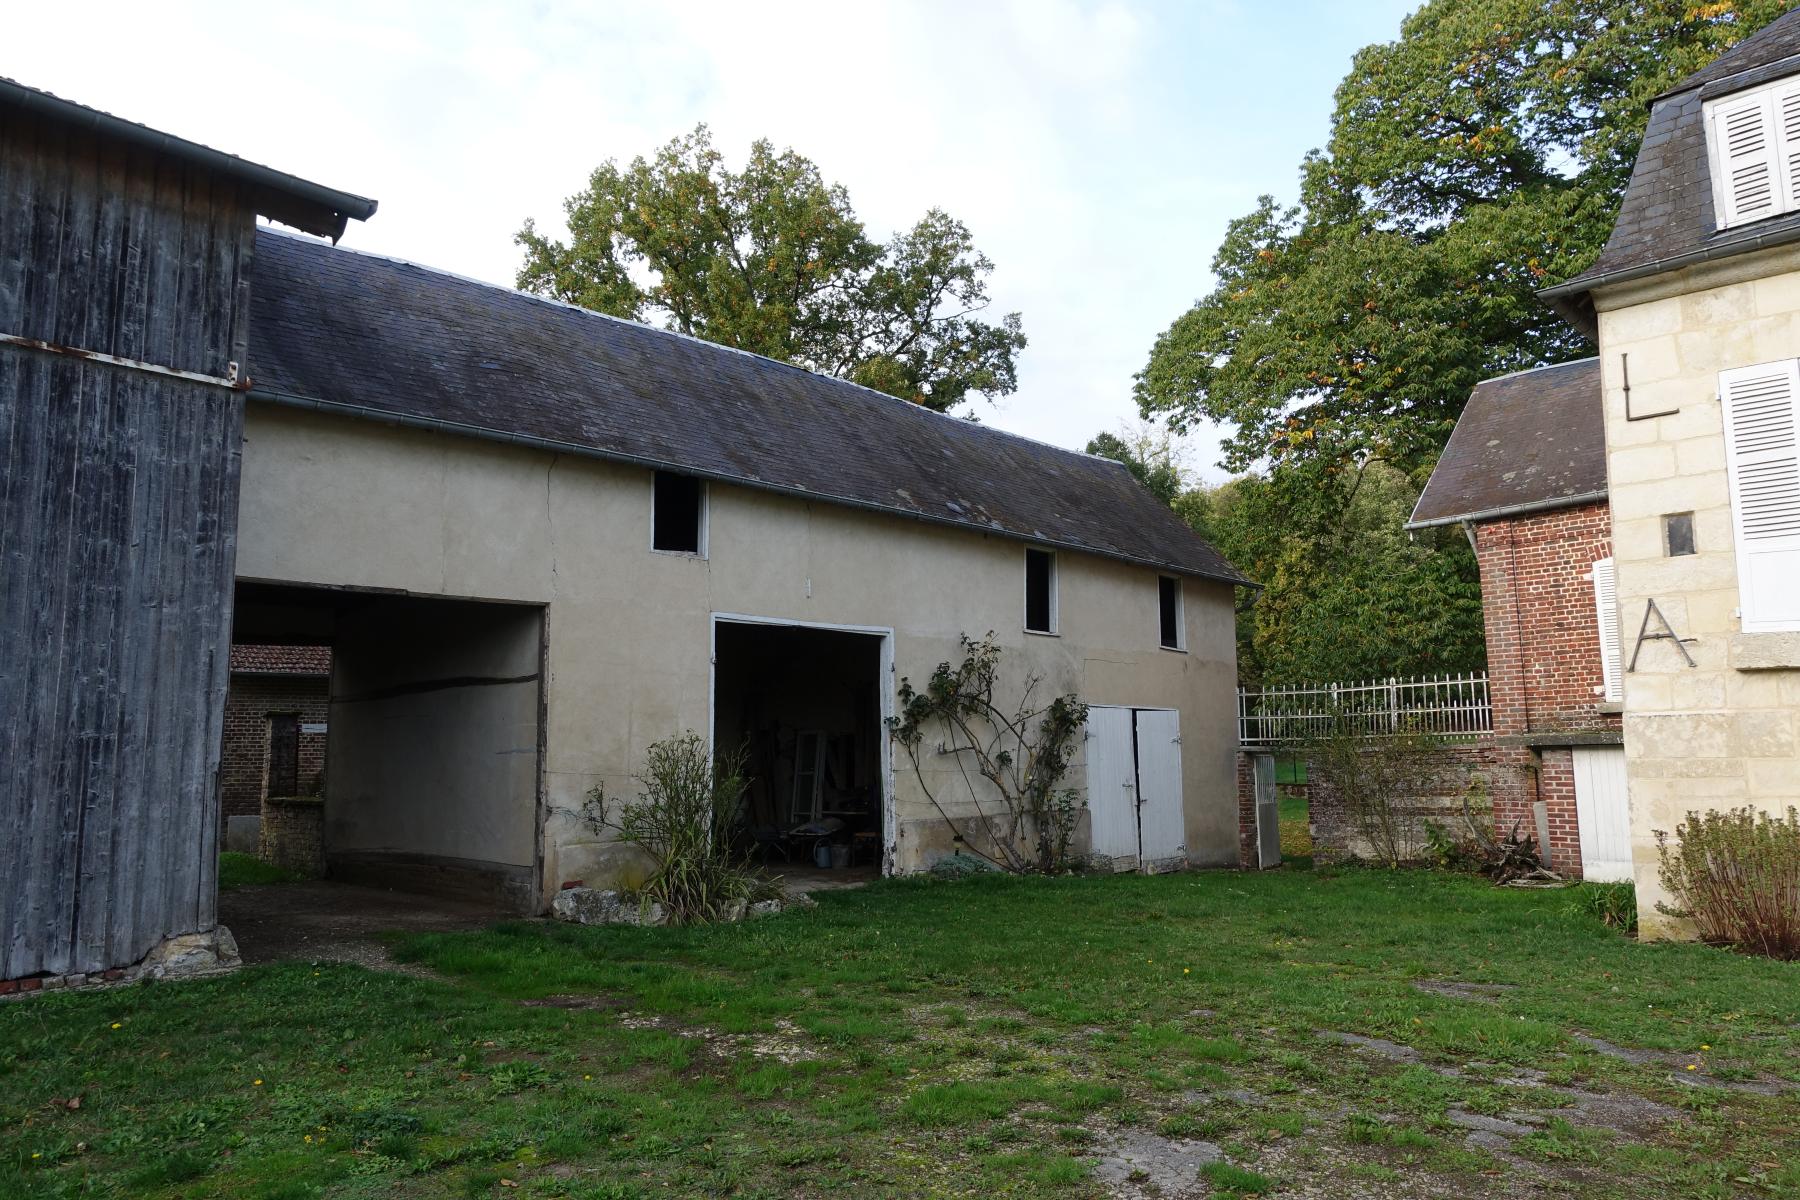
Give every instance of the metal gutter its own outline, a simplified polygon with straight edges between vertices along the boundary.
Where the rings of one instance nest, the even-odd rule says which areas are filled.
[[[260,214],[334,241],[341,237],[349,220],[368,220],[378,208],[375,200],[324,186],[101,111],[0,77],[0,104],[72,126],[233,179],[260,194],[257,207]]]
[[[1579,505],[1608,499],[1608,491],[1598,491],[1523,503],[1422,521],[1410,521],[1402,527],[1407,531],[1497,519],[1508,516],[1521,515]]]
[[[998,526],[986,526],[874,502],[700,469],[684,464],[556,440],[364,406],[318,399],[259,387],[252,383],[248,399],[305,411],[316,411],[374,421],[394,426],[519,446],[532,449],[657,470],[665,470],[735,486],[914,520],[970,532],[987,533],[1026,543],[1083,553],[1176,574],[1261,590],[1263,586],[1238,575],[1205,571],[1082,544],[1025,534]]]
[[[1740,237],[1644,264],[1577,278],[1539,291],[1535,295],[1554,306],[1556,301],[1585,294],[1597,288],[1629,281],[1762,249],[1800,241],[1800,220],[1789,226],[1750,237]]]

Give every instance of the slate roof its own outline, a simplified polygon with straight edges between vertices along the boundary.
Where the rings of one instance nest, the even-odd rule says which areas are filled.
[[[1533,511],[1603,499],[1607,493],[1605,441],[1599,359],[1589,358],[1486,380],[1476,386],[1414,510],[1408,528],[1494,518],[1513,512]]]
[[[1704,101],[1800,71],[1800,10],[1789,11],[1653,101],[1645,135],[1610,238],[1590,268],[1573,279],[1545,290],[1541,295],[1592,336],[1593,321],[1586,293],[1606,281],[1639,276],[1800,238],[1800,213],[1789,213],[1719,232],[1715,215],[1703,115]]]
[[[758,356],[421,267],[260,229],[251,280],[251,396],[633,463],[1055,546],[1232,583],[1248,582],[1225,559],[1114,462],[1061,449],[934,412],[853,384]]]

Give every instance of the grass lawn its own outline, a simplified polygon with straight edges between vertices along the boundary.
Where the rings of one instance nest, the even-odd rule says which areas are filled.
[[[233,890],[244,886],[278,884],[297,881],[303,877],[296,873],[266,862],[250,854],[227,851],[219,855],[218,888],[222,891]]]
[[[1283,792],[1278,795],[1278,808],[1281,850],[1284,860],[1297,858],[1310,860],[1314,847],[1310,830],[1308,800],[1303,796]]]
[[[1478,881],[1426,873],[1277,871],[1041,880],[900,881],[820,896],[818,908],[735,927],[659,931],[521,922],[478,933],[413,935],[395,953],[443,974],[442,981],[329,964],[280,963],[207,980],[0,1004],[0,1195],[533,1197],[768,1196],[1085,1196],[1140,1193],[1141,1167],[1118,1168],[1119,1144],[1206,1149],[1200,1178],[1213,1194],[1711,1196],[1800,1193],[1800,1093],[1730,1090],[1733,1081],[1800,1080],[1800,968],[1692,946],[1641,946],[1574,912],[1567,894],[1495,890]],[[1471,1145],[1465,1117],[1510,1121],[1521,1136]],[[1418,979],[1505,985],[1476,996],[1422,992]],[[1632,1063],[1572,1037],[1576,1032],[1661,1056]],[[1386,1040],[1365,1047],[1321,1039],[1320,1030]]]

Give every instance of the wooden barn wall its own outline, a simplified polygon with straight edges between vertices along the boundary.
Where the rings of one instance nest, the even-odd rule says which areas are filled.
[[[0,978],[95,970],[135,962],[166,936],[210,928],[215,923],[218,759],[228,659],[243,401],[234,391],[0,344],[0,804]],[[235,186],[151,154],[100,143],[86,134],[0,112],[0,331],[218,376],[245,357],[248,267],[255,221]]]

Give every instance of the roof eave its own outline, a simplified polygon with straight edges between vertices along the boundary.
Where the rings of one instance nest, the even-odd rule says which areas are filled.
[[[48,119],[92,131],[96,135],[159,154],[243,183],[259,214],[314,235],[336,240],[343,235],[349,220],[368,220],[378,208],[375,200],[328,187],[35,89],[9,79],[0,78],[0,101]]]
[[[1487,521],[1608,500],[1608,491],[1602,490],[1558,497],[1421,520],[1414,519],[1404,524],[1403,529],[1413,531],[1457,524]]]
[[[1800,221],[1795,221],[1779,229],[1748,236],[1734,236],[1701,248],[1629,267],[1578,276],[1563,283],[1539,290],[1536,296],[1575,324],[1577,319],[1570,313],[1593,312],[1591,294],[1595,289],[1650,277],[1660,274],[1756,251],[1800,242]]]
[[[397,426],[466,437],[651,469],[674,471],[724,484],[904,518],[974,533],[987,533],[1021,542],[1083,553],[1187,577],[1257,589],[1263,586],[1235,572],[1209,571],[1093,546],[1025,533],[996,526],[983,526],[919,511],[716,472],[698,470],[689,465],[529,435],[272,390],[252,385],[247,398],[301,410],[325,412]]]

